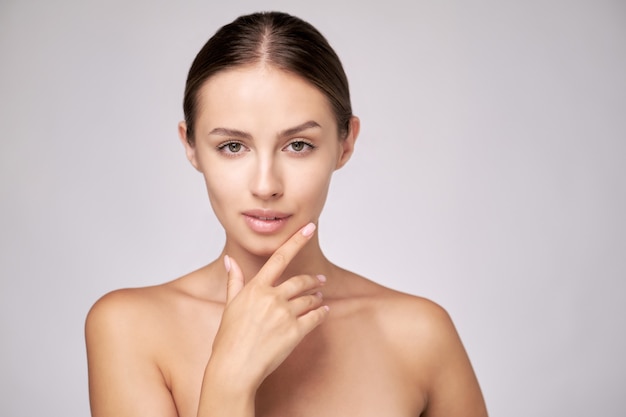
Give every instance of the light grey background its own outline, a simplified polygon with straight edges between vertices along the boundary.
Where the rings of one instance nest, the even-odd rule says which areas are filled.
[[[363,125],[354,159],[336,175],[320,229],[323,247],[332,260],[386,285],[436,300],[450,311],[473,362],[492,416],[623,416],[626,381],[626,283],[626,4],[622,1],[351,1],[221,1],[1,1],[0,6],[0,340],[0,416],[88,416],[88,399],[82,323],[89,308],[98,297],[114,288],[162,283],[202,265],[218,255],[224,236],[212,215],[200,176],[187,164],[176,134],[186,73],[195,53],[217,28],[243,13],[271,9],[288,11],[309,20],[327,36],[342,59],[351,82],[354,109]]]

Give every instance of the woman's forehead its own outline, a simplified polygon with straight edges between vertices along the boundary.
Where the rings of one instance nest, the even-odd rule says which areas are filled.
[[[255,66],[238,67],[221,72],[208,79],[200,89],[198,97],[198,122],[207,121],[218,123],[241,123],[245,121],[263,121],[284,126],[295,126],[304,121],[313,120],[323,127],[334,121],[332,110],[326,97],[319,89],[301,77],[273,67],[257,65]]]
[[[285,99],[293,96],[300,97],[304,96],[309,100],[315,101],[325,97],[320,90],[304,78],[300,76],[269,65],[257,64],[246,66],[240,66],[219,72],[205,81],[200,90],[201,95],[220,95],[223,99],[227,98],[244,100],[257,98],[272,99]]]

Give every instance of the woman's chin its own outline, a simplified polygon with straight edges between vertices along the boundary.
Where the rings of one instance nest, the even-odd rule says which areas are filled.
[[[255,238],[246,239],[242,242],[233,242],[235,247],[238,247],[237,252],[241,253],[240,257],[248,255],[250,256],[262,258],[268,258],[276,252],[287,239],[281,236],[264,236]],[[232,245],[227,244],[227,247]]]

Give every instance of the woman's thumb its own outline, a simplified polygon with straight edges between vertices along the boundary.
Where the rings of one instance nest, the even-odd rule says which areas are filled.
[[[243,274],[241,270],[235,260],[226,255],[224,257],[224,263],[226,270],[228,274],[227,285],[227,304],[231,302],[244,286],[244,279]]]

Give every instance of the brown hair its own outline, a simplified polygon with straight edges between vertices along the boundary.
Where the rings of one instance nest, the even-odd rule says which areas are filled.
[[[241,16],[218,30],[201,49],[195,58],[188,73],[184,96],[183,107],[187,129],[187,139],[190,144],[194,143],[195,116],[197,112],[198,92],[204,82],[217,73],[234,67],[256,63],[267,63],[280,69],[300,76],[318,88],[328,99],[337,122],[339,137],[344,139],[349,131],[349,124],[352,113],[349,91],[348,81],[338,56],[321,33],[310,24],[296,17],[280,12],[264,12]]]

